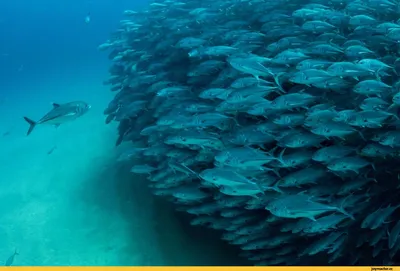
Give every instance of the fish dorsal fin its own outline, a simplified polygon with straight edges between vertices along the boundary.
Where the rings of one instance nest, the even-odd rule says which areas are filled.
[[[56,108],[60,107],[60,104],[56,103],[52,103],[53,107]]]

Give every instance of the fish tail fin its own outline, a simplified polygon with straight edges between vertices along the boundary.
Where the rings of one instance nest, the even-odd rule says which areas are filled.
[[[346,201],[352,194],[351,194],[345,198],[342,202],[340,206],[337,210],[341,213],[353,220],[355,220],[354,216],[348,212],[344,209],[344,205]]]
[[[289,166],[286,162],[283,157],[285,151],[286,151],[286,147],[285,149],[284,147],[277,157],[274,158],[284,166]]]
[[[272,75],[275,82],[278,88],[278,90],[282,93],[280,94],[285,94],[286,92],[283,88],[280,81],[281,77],[281,76],[285,74],[284,72],[279,72],[281,73],[275,74],[271,73],[271,75]]]
[[[271,189],[279,193],[284,194],[284,193],[279,187],[280,181],[282,180],[278,180],[272,187],[271,185]]]
[[[119,135],[118,139],[116,141],[115,146],[118,146],[122,143],[123,139],[123,135]]]
[[[366,142],[367,141],[362,132],[357,130],[357,132],[361,138],[362,140]]]
[[[38,123],[26,117],[24,117],[25,121],[28,122],[28,123],[30,126],[28,130],[27,135],[29,135],[33,130],[37,124]]]
[[[181,167],[183,167],[193,174],[195,176],[199,178],[200,179],[201,179],[198,173],[194,171],[183,163],[181,163],[179,164],[183,166]]]
[[[17,249],[16,248],[14,254],[16,255],[20,255]]]
[[[396,107],[397,105],[396,104],[392,104],[386,109],[389,111]]]

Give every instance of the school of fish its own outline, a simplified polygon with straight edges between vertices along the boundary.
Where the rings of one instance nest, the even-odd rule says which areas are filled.
[[[221,238],[242,250],[241,255],[256,265],[390,265],[398,263],[400,244],[400,129],[399,109],[400,105],[400,19],[400,2],[396,0],[229,0],[222,1],[199,0],[158,0],[141,11],[126,10],[119,27],[99,49],[110,52],[110,76],[104,83],[117,93],[105,110],[106,122],[119,121],[117,145],[126,140],[133,146],[118,158],[132,164],[131,173],[145,175],[154,194],[175,202],[178,210],[193,214],[192,225],[204,226],[221,231]]]

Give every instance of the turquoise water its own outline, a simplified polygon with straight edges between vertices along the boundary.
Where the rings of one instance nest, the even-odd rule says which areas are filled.
[[[116,163],[116,158],[125,145],[115,148],[116,128],[113,124],[105,125],[103,111],[113,94],[101,83],[107,76],[108,63],[107,55],[97,51],[97,46],[109,37],[110,32],[115,29],[125,8],[135,9],[145,4],[131,1],[18,1],[0,2],[0,222],[0,237],[2,241],[0,248],[0,265],[17,249],[19,253],[13,265],[222,265],[237,264],[234,255],[211,233],[187,226],[186,219],[182,218],[163,202],[153,197],[146,187],[146,181],[125,174],[124,165]],[[53,102],[62,103],[81,99],[91,104],[92,108],[87,114],[75,121],[61,125],[58,129],[51,126],[39,126],[27,137],[28,124],[23,120],[23,116],[37,120],[50,110]],[[91,24],[85,24],[84,20],[87,12],[91,12]]]

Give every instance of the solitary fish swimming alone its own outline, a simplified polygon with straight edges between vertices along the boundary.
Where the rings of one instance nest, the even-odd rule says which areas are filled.
[[[17,250],[15,250],[15,252],[6,260],[5,265],[6,266],[11,266],[13,264],[15,256],[20,254],[17,252]]]
[[[91,18],[90,11],[85,18],[85,23],[89,24],[91,20]]]
[[[53,109],[43,116],[40,120],[36,122],[26,117],[23,118],[28,122],[30,126],[27,135],[29,135],[38,124],[49,124],[54,125],[57,127],[63,123],[74,120],[83,115],[92,107],[90,105],[84,102],[80,101],[73,102],[62,104],[53,103]]]

